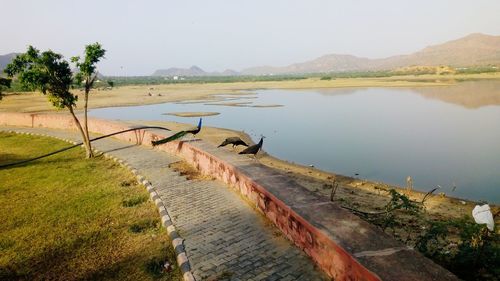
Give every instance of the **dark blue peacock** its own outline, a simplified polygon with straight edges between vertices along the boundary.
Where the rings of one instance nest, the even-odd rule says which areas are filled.
[[[228,137],[230,138],[226,138],[218,147],[223,147],[227,145],[231,144],[234,149],[235,146],[242,145],[248,147],[248,143],[247,145],[240,137]]]
[[[255,157],[258,152],[262,147],[263,143],[263,138],[265,137],[261,137],[260,141],[255,145],[250,146],[243,150],[244,151],[239,152],[239,154],[253,154],[254,156]]]

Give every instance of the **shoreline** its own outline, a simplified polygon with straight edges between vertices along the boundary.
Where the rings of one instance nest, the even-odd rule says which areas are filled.
[[[342,78],[330,80],[322,80],[318,77],[291,81],[270,81],[198,84],[194,83],[179,84],[135,85],[115,87],[110,90],[94,89],[89,100],[89,109],[109,107],[118,107],[157,104],[171,102],[175,102],[209,100],[210,102],[223,101],[227,97],[217,98],[218,95],[248,95],[252,91],[266,89],[285,89],[289,90],[312,89],[386,88],[415,88],[449,86],[465,80],[483,80],[500,79],[500,72],[498,73],[455,75],[413,75],[376,78]],[[0,112],[6,112],[10,111],[30,113],[57,112],[41,93],[25,92],[4,93],[4,97],[0,105]],[[80,111],[83,106],[82,101],[78,101],[76,111]],[[74,90],[77,95],[84,93],[80,90]]]
[[[93,90],[89,103],[89,110],[98,108],[135,106],[168,103],[227,102],[239,97],[251,95],[252,91],[259,90],[286,89],[286,90],[317,89],[384,88],[436,88],[458,84],[462,81],[479,80],[500,80],[500,72],[495,73],[439,75],[410,75],[375,78],[344,78],[328,80],[322,80],[318,77],[300,80],[217,83],[195,84],[191,83],[181,84],[137,85],[124,86],[107,90]],[[299,164],[289,162],[265,153],[260,159],[262,164],[278,169],[286,173],[291,173],[307,186],[315,186],[313,190],[320,189],[317,185],[326,184],[334,179],[347,187],[368,190],[373,193],[373,188],[393,188],[397,190],[407,192],[404,188],[394,185],[342,175]],[[56,110],[41,93],[30,93],[8,93],[0,103],[0,112],[8,111],[34,113],[66,113],[66,110]],[[217,132],[214,136],[218,135],[222,132],[227,137],[236,135],[247,141],[252,142],[249,136],[244,133],[223,128],[208,128]],[[167,122],[171,127],[174,123],[173,130],[191,127],[191,125],[173,122]],[[197,112],[182,112],[183,117],[202,116]],[[458,201],[474,202],[469,199],[454,198],[445,193],[446,198]],[[413,190],[414,198],[421,197],[426,193]],[[142,121],[142,124],[165,123],[160,121],[156,122]],[[82,113],[81,107],[78,103],[75,112]],[[171,114],[176,116],[180,113],[172,112],[163,114]]]
[[[277,170],[285,175],[293,178],[309,189],[325,196],[329,195],[323,188],[325,184],[327,185],[336,180],[342,189],[347,193],[351,190],[356,190],[362,193],[362,197],[368,194],[382,196],[375,201],[384,201],[387,197],[380,193],[385,190],[394,189],[402,194],[408,195],[411,200],[421,201],[427,192],[414,189],[409,191],[404,187],[371,180],[347,176],[315,168],[281,159],[269,154],[265,150],[258,153],[257,158],[260,163]],[[433,206],[431,213],[440,211],[451,214],[456,211],[457,215],[461,216],[466,210],[470,211],[479,202],[469,199],[454,197],[447,194],[440,194],[439,190],[428,197],[425,203]],[[216,146],[222,142],[226,137],[237,136],[248,143],[254,144],[249,135],[243,132],[225,128],[209,127],[204,127],[197,136],[202,139]],[[190,124],[171,121],[160,121],[130,120],[125,122],[136,125],[153,125],[166,126],[174,131],[187,129],[193,126]],[[457,209],[451,210],[447,210],[448,206],[440,207],[438,205],[448,203],[460,207]],[[227,149],[236,153],[244,149],[244,147],[236,147],[234,150],[228,147],[220,149]],[[375,204],[371,209],[376,210],[379,205]],[[490,206],[495,207],[499,204],[489,203]],[[351,199],[354,201],[358,196],[353,195]]]
[[[285,89],[289,90],[312,89],[326,89],[375,88],[423,88],[448,86],[457,84],[461,81],[478,80],[500,80],[500,72],[496,73],[449,75],[412,75],[375,78],[345,78],[322,81],[319,77],[301,80],[283,81],[239,82],[227,83],[139,85],[134,85],[115,88],[111,90],[94,90],[89,101],[89,109],[112,107],[120,107],[166,103],[228,102],[238,97],[252,95],[252,91],[259,90]],[[334,179],[347,187],[374,191],[374,187],[393,188],[399,191],[407,192],[403,187],[370,180],[346,176],[291,162],[275,157],[264,152],[260,159],[261,163],[284,172],[293,174],[307,186],[315,186],[327,184]],[[20,94],[16,93],[8,93],[0,103],[0,112],[7,111],[37,113],[47,112],[66,113],[65,110],[55,110],[41,93]],[[216,130],[218,136],[222,132],[230,132],[221,135],[232,136],[236,135],[247,141],[253,142],[246,133],[223,128],[211,128],[208,130]],[[160,123],[175,124],[173,130],[187,128],[193,125],[173,122],[151,121],[142,121],[142,124]],[[475,202],[469,199],[453,198],[446,193],[445,197],[451,200],[458,201]],[[181,112],[187,117],[203,116],[196,112]],[[422,197],[425,192],[413,190],[415,198]],[[81,107],[77,107],[76,113],[81,113]],[[177,116],[177,112],[165,113]],[[27,101],[31,101],[28,106]],[[321,189],[317,187],[312,189]]]

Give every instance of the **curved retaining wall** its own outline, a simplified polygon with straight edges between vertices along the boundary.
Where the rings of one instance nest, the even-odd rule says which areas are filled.
[[[297,183],[267,167],[250,160],[246,157],[237,155],[226,150],[217,149],[213,146],[202,141],[184,142],[177,141],[158,146],[158,149],[179,155],[202,172],[218,178],[237,190],[272,222],[290,240],[304,250],[333,280],[458,280],[455,276],[415,251],[406,247],[371,225],[324,198],[309,191]],[[0,125],[55,128],[76,130],[72,117],[64,114],[46,114],[0,113]],[[151,141],[166,137],[164,132],[137,130],[115,136],[116,138],[142,145],[151,146]],[[96,133],[107,134],[130,128],[127,124],[118,122],[89,118],[89,130]]]

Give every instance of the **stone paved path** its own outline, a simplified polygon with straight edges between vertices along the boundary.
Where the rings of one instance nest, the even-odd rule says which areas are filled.
[[[222,182],[206,180],[188,180],[168,167],[168,164],[182,160],[176,156],[146,147],[138,146],[115,139],[104,139],[94,143],[95,148],[128,162],[150,181],[160,195],[179,233],[184,239],[185,248],[192,267],[192,272],[197,280],[326,280],[325,275],[314,267],[312,260],[287,240],[259,214]],[[79,135],[74,132],[53,129],[33,128],[0,127],[0,130],[11,130],[44,134],[67,139],[80,140]]]

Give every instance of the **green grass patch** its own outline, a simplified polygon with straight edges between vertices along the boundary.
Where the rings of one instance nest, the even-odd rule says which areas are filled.
[[[154,231],[161,227],[160,222],[160,221],[156,219],[145,219],[147,220],[142,220],[136,223],[133,223],[129,228],[130,232],[135,233],[139,233],[147,231]]]
[[[133,207],[147,201],[148,199],[148,197],[144,195],[140,196],[136,196],[132,198],[122,201],[122,206],[127,207]]]
[[[122,280],[181,280],[181,274],[177,267],[173,272],[157,271],[154,275],[147,269],[152,257],[162,262],[167,261],[171,264],[175,264],[175,255],[165,230],[160,227],[157,211],[153,204],[141,204],[147,200],[147,193],[142,186],[138,186],[129,172],[112,161],[99,157],[87,160],[82,149],[78,148],[33,162],[0,170],[0,269],[0,280],[97,280],[109,279]],[[67,146],[67,143],[50,138],[27,136],[0,132],[0,163],[7,163],[40,155]],[[139,227],[141,231],[132,233],[130,227]]]

